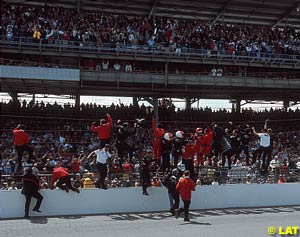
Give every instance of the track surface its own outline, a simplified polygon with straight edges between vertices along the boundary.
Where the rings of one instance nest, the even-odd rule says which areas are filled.
[[[161,237],[176,236],[196,236],[215,237],[219,236],[226,237],[257,237],[270,236],[267,231],[269,226],[274,226],[278,229],[279,225],[284,227],[295,225],[300,225],[300,207],[295,206],[291,207],[255,208],[243,209],[229,209],[217,210],[195,211],[191,211],[191,222],[184,222],[182,217],[178,219],[171,217],[169,213],[164,212],[156,213],[126,214],[83,216],[48,217],[25,219],[18,219],[0,220],[0,237],[23,237],[27,236],[36,237],[52,237],[63,236],[76,237],[127,236],[133,237],[146,236],[163,236]],[[277,234],[273,236],[281,236]]]

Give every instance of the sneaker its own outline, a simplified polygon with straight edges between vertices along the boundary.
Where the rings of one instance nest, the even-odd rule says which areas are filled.
[[[184,220],[184,222],[189,222],[190,221],[189,217],[185,217]]]
[[[40,213],[42,212],[38,209],[34,208],[32,211]]]
[[[179,210],[177,209],[175,209],[175,218],[178,219],[179,215]]]
[[[142,195],[147,195],[148,196],[149,195],[147,191],[146,191],[142,193],[144,194]]]
[[[25,215],[24,218],[27,219],[29,218],[29,215]]]
[[[80,193],[80,190],[77,188],[74,190],[78,193]]]

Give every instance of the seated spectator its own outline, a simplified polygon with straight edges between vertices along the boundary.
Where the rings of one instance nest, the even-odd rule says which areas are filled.
[[[83,178],[83,188],[95,188],[94,179],[94,174],[92,173],[87,173],[86,176],[86,178]]]
[[[123,170],[125,173],[129,173],[134,171],[134,164],[131,163],[129,159],[126,159],[126,160],[123,164],[122,166]]]
[[[80,173],[76,173],[75,178],[73,181],[73,186],[78,189],[78,188],[82,188],[83,187],[83,183]]]
[[[8,190],[18,190],[17,185],[16,187],[16,182],[14,181],[10,181],[12,182],[8,182],[7,189]]]
[[[49,189],[49,185],[47,181],[46,182],[46,177],[41,177],[40,182],[40,189]]]
[[[120,183],[118,179],[119,178],[114,178],[111,182],[111,188],[116,188],[120,187]]]
[[[279,177],[278,184],[281,184],[286,183],[286,180],[284,175],[280,175]]]
[[[162,186],[161,185],[161,182],[156,178],[158,177],[153,177],[151,182],[151,186],[158,187]]]

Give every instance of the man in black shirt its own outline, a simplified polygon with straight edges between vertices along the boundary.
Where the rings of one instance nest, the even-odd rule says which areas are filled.
[[[23,185],[22,194],[25,195],[26,200],[25,205],[25,214],[24,218],[28,218],[29,216],[29,209],[32,196],[33,197],[37,199],[37,201],[35,207],[34,206],[33,211],[37,212],[41,212],[39,209],[41,205],[43,198],[43,196],[38,192],[39,188],[39,179],[33,173],[32,175],[32,170],[33,169],[29,168],[25,171],[25,175],[23,177]]]
[[[177,131],[173,140],[174,149],[173,150],[174,163],[174,167],[177,167],[178,162],[180,159],[182,155],[182,149],[185,142],[184,139],[184,132],[182,131]]]

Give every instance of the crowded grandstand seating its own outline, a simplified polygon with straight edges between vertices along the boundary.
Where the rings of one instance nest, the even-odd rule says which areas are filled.
[[[294,29],[287,28],[283,29],[276,28],[272,30],[271,26],[248,25],[240,24],[233,25],[221,24],[209,25],[209,22],[174,19],[165,17],[157,19],[146,19],[143,17],[137,17],[104,13],[97,11],[78,11],[74,9],[45,7],[31,7],[19,5],[4,5],[1,10],[2,21],[0,31],[0,35],[11,41],[18,40],[18,37],[25,37],[30,41],[35,42],[41,40],[50,43],[56,40],[61,40],[66,44],[71,43],[79,46],[92,45],[97,46],[108,45],[108,47],[117,47],[125,45],[130,48],[134,48],[141,47],[146,49],[150,49],[154,48],[161,51],[170,50],[178,56],[183,52],[191,48],[197,50],[209,50],[210,54],[219,53],[223,53],[229,55],[250,55],[258,57],[262,54],[274,55],[279,54],[289,54],[298,55],[300,50],[299,43],[299,33]]]
[[[35,155],[40,161],[34,164],[45,181],[49,176],[55,163],[62,162],[74,175],[78,172],[86,178],[87,172],[97,173],[92,161],[86,159],[87,155],[98,146],[98,138],[89,128],[92,122],[104,117],[106,112],[110,113],[114,121],[113,137],[115,138],[116,120],[128,121],[132,129],[136,118],[146,118],[142,126],[141,133],[133,135],[132,139],[134,146],[134,155],[130,169],[125,165],[127,161],[118,157],[114,144],[113,151],[114,157],[110,166],[110,175],[107,181],[112,187],[139,185],[139,151],[152,152],[152,134],[150,122],[152,112],[150,107],[140,106],[111,105],[107,107],[90,104],[82,104],[79,109],[68,104],[62,105],[27,102],[21,103],[1,103],[2,112],[1,119],[1,143],[0,150],[2,155],[1,166],[2,173],[7,177],[15,175],[16,162],[14,149],[12,143],[13,139],[12,130],[18,123],[26,124],[27,130],[31,136],[31,143],[34,147]],[[174,132],[178,129],[182,129],[188,134],[198,126],[203,126],[216,121],[224,128],[228,127],[228,121],[233,121],[235,125],[246,123],[261,129],[266,118],[270,118],[269,124],[274,130],[274,153],[280,157],[281,162],[288,162],[286,166],[280,168],[289,182],[293,181],[298,175],[297,163],[299,158],[300,131],[298,118],[299,110],[291,110],[287,113],[282,110],[259,111],[245,110],[240,114],[230,113],[225,110],[214,111],[211,109],[175,110],[170,100],[166,102],[160,101],[161,126],[170,132]],[[198,183],[203,185],[210,184],[216,180],[225,183],[270,182],[274,182],[274,173],[270,172],[267,176],[260,176],[252,167],[246,166],[242,156],[235,163],[230,171],[221,171],[220,160],[211,166],[205,163],[197,168]],[[251,152],[255,151],[256,143],[252,137]],[[153,177],[158,175],[156,173],[158,166],[153,166]],[[76,162],[74,158],[81,160],[80,167],[76,167]],[[2,179],[2,186],[6,186],[8,180]]]

